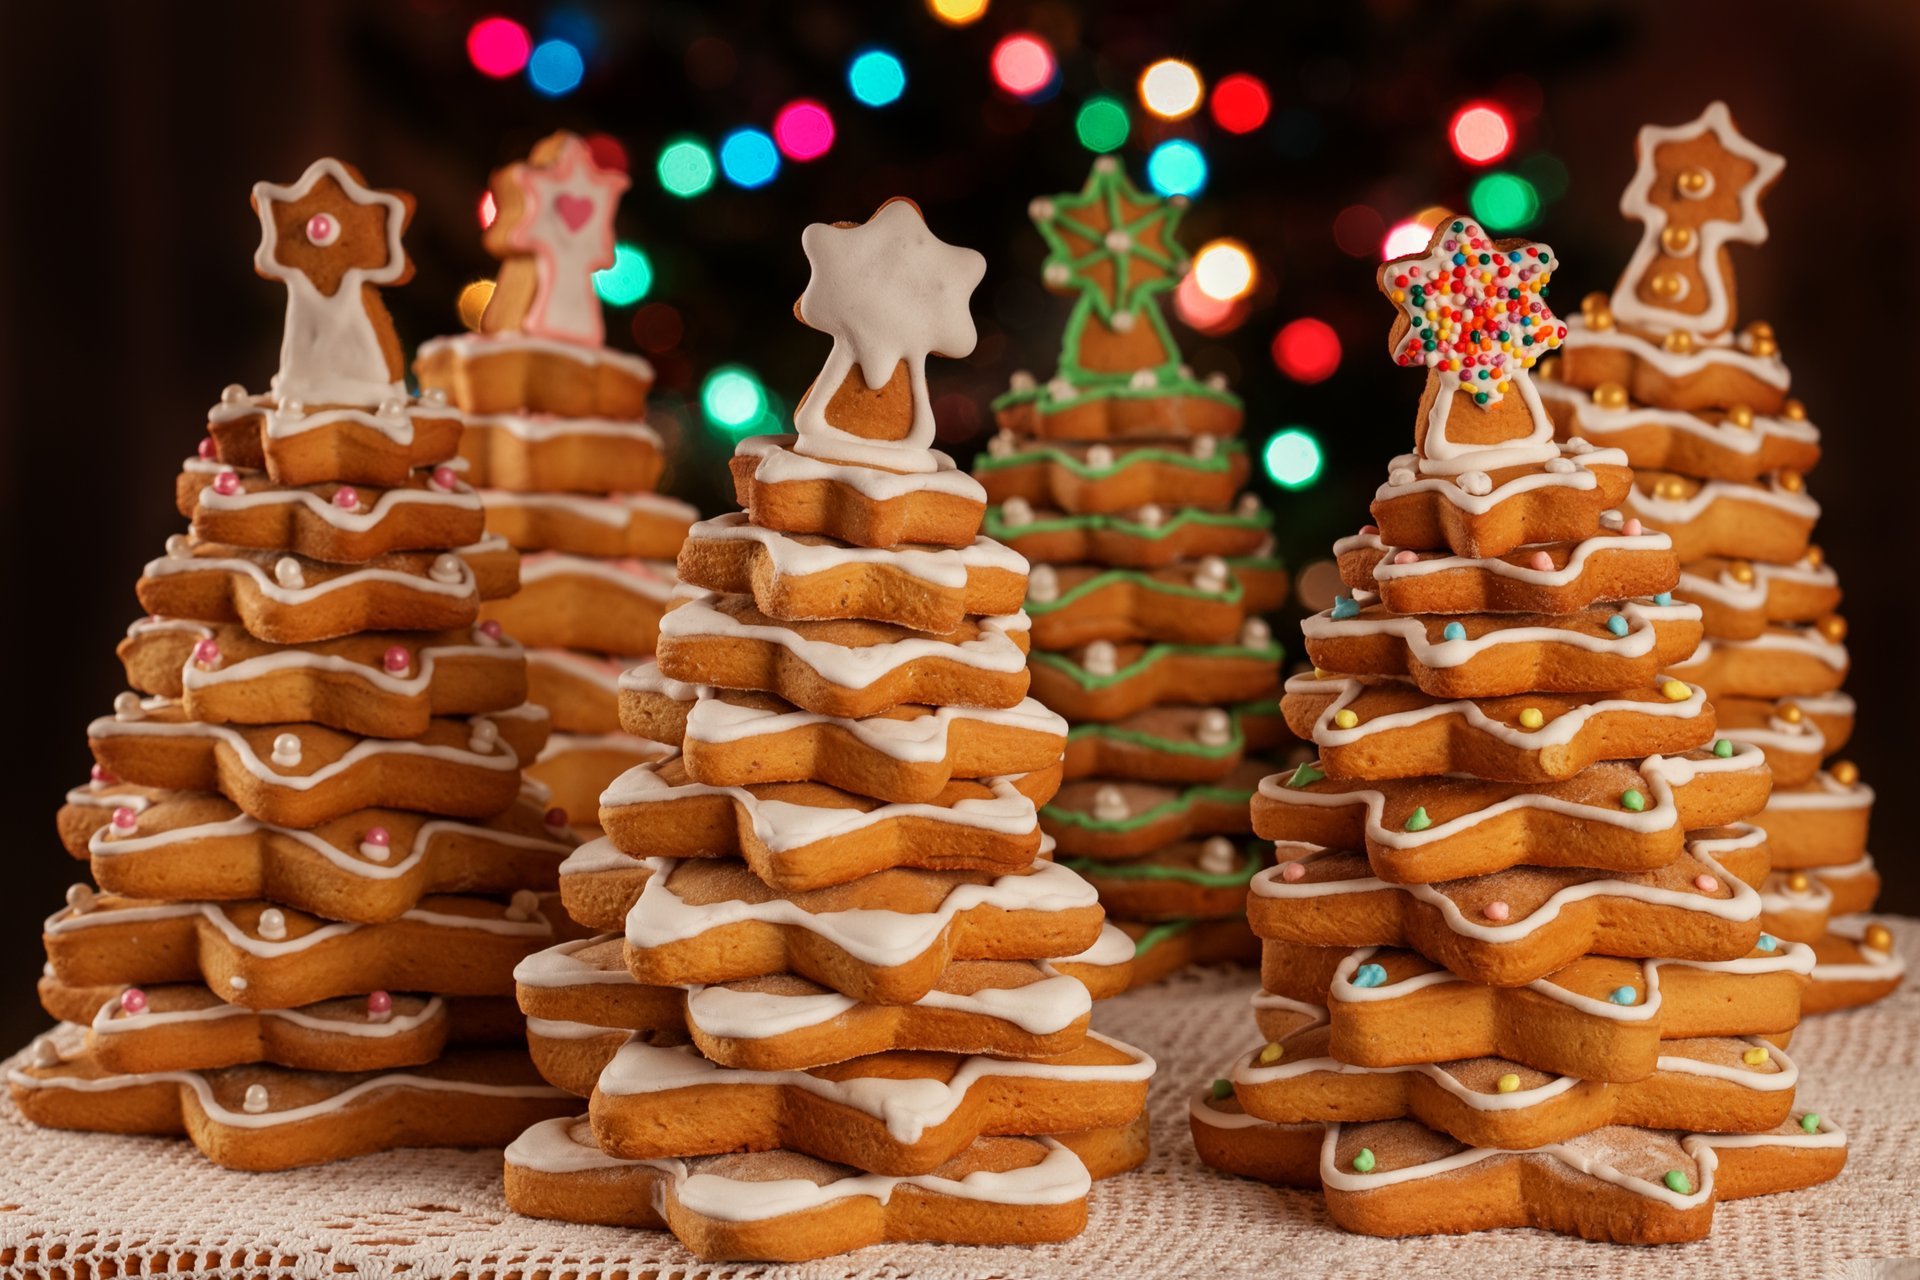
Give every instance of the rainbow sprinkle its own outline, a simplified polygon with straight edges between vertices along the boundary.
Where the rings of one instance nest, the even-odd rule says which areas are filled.
[[[1395,260],[1381,269],[1389,296],[1410,320],[1410,328],[1392,353],[1400,366],[1426,366],[1441,373],[1446,391],[1464,383],[1482,409],[1497,404],[1512,387],[1512,376],[1533,367],[1541,355],[1559,346],[1567,331],[1547,305],[1543,295],[1550,278],[1551,249],[1534,243],[1502,248],[1475,222],[1458,218],[1450,223],[1436,245],[1421,254]]]

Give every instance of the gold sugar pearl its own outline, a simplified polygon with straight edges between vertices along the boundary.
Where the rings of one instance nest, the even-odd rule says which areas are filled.
[[[1776,336],[1770,323],[1763,321],[1757,320],[1750,323],[1746,330],[1749,335],[1755,338],[1765,338],[1770,339]]]
[[[1806,873],[1799,871],[1795,871],[1787,878],[1787,886],[1790,892],[1797,894],[1804,894],[1809,890],[1811,882]]]
[[[1559,376],[1557,363],[1538,365],[1533,375],[1536,380],[1548,382],[1557,381]]]
[[[1848,634],[1848,628],[1845,619],[1838,615],[1830,615],[1818,622],[1818,627],[1821,633],[1828,641],[1836,644],[1842,642]]]
[[[1752,340],[1751,353],[1756,356],[1763,357],[1771,357],[1778,354],[1779,348],[1778,344],[1774,339],[1766,337],[1758,337]]]
[[[1859,783],[1859,766],[1848,760],[1837,760],[1830,765],[1828,771],[1833,780],[1843,786],[1852,787]]]
[[[1595,388],[1592,394],[1593,403],[1598,407],[1605,409],[1617,409],[1625,407],[1628,402],[1628,393],[1624,386],[1616,382],[1606,382]]]
[[[1809,567],[1818,568],[1824,563],[1824,552],[1819,545],[1809,544],[1804,559]]]
[[[1683,194],[1690,196],[1698,196],[1705,192],[1709,186],[1710,178],[1706,171],[1695,168],[1682,171],[1676,178],[1676,188]]]
[[[1730,577],[1736,582],[1743,585],[1747,585],[1754,582],[1756,575],[1755,571],[1751,563],[1744,561],[1735,561],[1730,566],[1728,572]]]
[[[1865,946],[1877,952],[1891,952],[1893,948],[1892,932],[1883,925],[1875,924],[1867,928],[1862,939]]]
[[[1681,294],[1683,287],[1682,277],[1675,272],[1660,272],[1652,276],[1648,283],[1649,290],[1656,298],[1664,300],[1674,300]]]
[[[1789,703],[1779,708],[1778,715],[1783,722],[1796,725],[1802,722],[1804,715],[1802,708],[1796,704]]]
[[[1674,330],[1665,335],[1662,345],[1666,351],[1676,354],[1686,354],[1692,352],[1694,345],[1693,335],[1685,330]]]
[[[1782,412],[1787,419],[1797,421],[1804,421],[1807,416],[1807,411],[1803,403],[1796,398],[1789,398],[1783,403]]]
[[[1729,409],[1725,416],[1725,420],[1733,425],[1742,429],[1751,429],[1754,421],[1754,414],[1752,409],[1745,405],[1736,405]]]
[[[1694,242],[1694,232],[1689,228],[1675,225],[1666,227],[1661,234],[1661,244],[1668,253],[1674,255],[1681,255],[1690,251]]]
[[[1804,477],[1800,472],[1792,470],[1782,470],[1777,475],[1776,483],[1781,490],[1791,493],[1798,493],[1804,488]]]
[[[1596,312],[1606,308],[1609,300],[1608,295],[1602,292],[1595,291],[1585,294],[1580,301],[1579,308],[1583,316],[1590,316]]]
[[[1596,331],[1606,331],[1612,329],[1614,325],[1614,318],[1610,309],[1596,309],[1587,319],[1589,326]]]
[[[1679,499],[1686,496],[1686,488],[1684,482],[1677,478],[1669,477],[1656,481],[1654,487],[1654,495],[1659,498],[1670,499]]]

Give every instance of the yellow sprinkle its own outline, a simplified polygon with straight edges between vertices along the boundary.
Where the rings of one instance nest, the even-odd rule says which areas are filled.
[[[1333,720],[1336,727],[1343,729],[1350,729],[1356,726],[1358,722],[1357,714],[1349,709],[1343,709],[1335,713]]]
[[[1690,697],[1691,691],[1688,685],[1681,681],[1670,678],[1661,684],[1660,691],[1670,701],[1683,701]]]
[[[1529,707],[1522,710],[1519,717],[1519,721],[1522,727],[1531,730],[1539,729],[1544,723],[1543,713],[1537,708]]]
[[[1769,1051],[1763,1047],[1754,1047],[1745,1051],[1742,1056],[1743,1060],[1747,1065],[1756,1067],[1768,1063],[1770,1056]]]
[[[1277,1042],[1270,1042],[1259,1051],[1256,1061],[1261,1065],[1270,1065],[1278,1061],[1282,1058],[1284,1051],[1281,1045]]]
[[[1405,297],[1405,293],[1397,289],[1392,292],[1392,299],[1395,303],[1399,303],[1403,301]]]
[[[1323,668],[1316,666],[1313,673],[1316,680],[1326,680],[1332,678],[1332,673]]]
[[[1509,1093],[1517,1091],[1520,1085],[1520,1079],[1517,1074],[1509,1073],[1500,1076],[1496,1082],[1496,1087],[1499,1093]]]

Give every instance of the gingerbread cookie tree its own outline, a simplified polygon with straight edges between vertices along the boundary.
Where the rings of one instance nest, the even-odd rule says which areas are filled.
[[[1237,432],[1240,408],[1219,379],[1195,383],[1157,303],[1178,282],[1187,262],[1174,234],[1184,203],[1140,193],[1111,158],[1098,161],[1083,192],[1035,200],[1030,211],[1048,246],[1045,281],[1075,297],[1055,377],[1043,387],[1022,372],[994,406],[1001,429],[975,463],[975,472],[990,496],[987,531],[1033,561],[1026,606],[1032,617],[1036,696],[1072,723],[1063,788],[1041,816],[1064,861],[1089,878],[1140,948],[1135,979],[1146,982],[1189,961],[1250,957],[1252,943],[1242,924],[1246,885],[1262,861],[1248,836],[1247,800],[1266,766],[1248,755],[1287,737],[1274,701],[1280,652],[1262,615],[1284,603],[1287,576],[1271,553],[1270,517],[1244,488],[1250,466]]]
[[[259,273],[285,283],[289,300],[280,371],[264,396],[229,387],[174,488],[190,527],[145,569],[136,590],[147,611],[118,648],[130,688],[88,732],[97,765],[59,813],[61,842],[93,872],[46,923],[42,1004],[60,1021],[9,1080],[21,1112],[40,1125],[116,1132],[188,1133],[211,1160],[234,1167],[272,1170],[398,1146],[503,1144],[529,1122],[563,1113],[565,1096],[540,1082],[519,1043],[522,1023],[510,1000],[514,964],[555,938],[541,900],[574,842],[521,772],[548,735],[546,715],[527,703],[525,653],[480,611],[517,588],[515,552],[484,534],[480,499],[454,464],[459,422],[439,397],[409,398],[400,382],[399,345],[376,288],[411,274],[401,243],[412,199],[367,187],[352,168],[328,158],[290,186],[258,184]]]
[[[651,652],[673,580],[672,560],[697,513],[685,504],[652,492],[663,468],[662,440],[643,419],[652,370],[644,358],[607,349],[593,273],[613,263],[613,220],[626,176],[598,168],[584,139],[562,131],[541,141],[528,159],[497,170],[490,184],[498,211],[484,242],[503,261],[478,334],[432,340],[423,346],[417,363],[422,386],[445,393],[467,419],[461,445],[468,480],[482,490],[489,530],[522,551],[522,591],[513,599],[488,606],[484,613],[529,645],[530,700],[550,711],[554,733],[531,770],[573,821],[591,830],[599,792],[619,773],[662,752],[619,729],[616,682],[620,672]]]
[[[1866,844],[1873,794],[1850,761],[1834,759],[1853,730],[1855,702],[1839,689],[1849,669],[1837,576],[1810,539],[1820,511],[1803,480],[1820,457],[1820,434],[1790,390],[1790,377],[1770,325],[1755,321],[1734,334],[1734,282],[1725,244],[1763,242],[1767,233],[1758,205],[1784,164],[1740,135],[1722,103],[1685,126],[1641,129],[1638,168],[1621,209],[1645,224],[1643,238],[1612,297],[1589,295],[1542,392],[1560,431],[1620,449],[1640,471],[1623,509],[1671,535],[1683,564],[1675,596],[1701,608],[1707,640],[1675,673],[1708,689],[1727,737],[1763,748],[1774,772],[1775,792],[1756,822],[1768,831],[1775,870],[1763,890],[1765,927],[1778,936],[1811,945],[1819,960],[1804,1004],[1809,1013],[1867,1003],[1894,990],[1905,969],[1887,930],[1858,916],[1872,907],[1880,883]]]
[[[1673,539],[1611,509],[1633,483],[1625,453],[1573,436],[1555,443],[1530,370],[1567,335],[1544,299],[1556,263],[1545,245],[1493,240],[1468,218],[1443,221],[1426,251],[1384,264],[1378,282],[1398,309],[1390,348],[1398,364],[1427,370],[1413,453],[1396,458],[1371,507],[1375,523],[1335,545],[1349,594],[1302,625],[1314,673],[1289,679],[1282,704],[1290,725],[1318,748],[1318,759],[1264,780],[1252,805],[1256,832],[1277,841],[1278,863],[1253,880],[1248,918],[1265,943],[1256,1018],[1266,1043],[1235,1061],[1190,1109],[1201,1157],[1225,1170],[1324,1190],[1331,1215],[1347,1229],[1376,1234],[1450,1233],[1521,1224],[1636,1244],[1704,1236],[1717,1202],[1831,1179],[1845,1160],[1845,1136],[1795,1102],[1796,1069],[1779,1044],[1795,1025],[1815,956],[1762,921],[1768,834],[1742,821],[1765,804],[1771,776],[1759,749],[1720,730],[1704,689],[1680,678],[1700,641],[1702,608],[1672,598],[1681,571]]]
[[[553,1083],[590,1100],[587,1116],[531,1128],[507,1153],[508,1203],[537,1216],[668,1228],[700,1258],[804,1259],[887,1239],[1013,1242],[1065,1239],[1083,1226],[1090,1182],[1145,1158],[1144,1101],[1152,1060],[1087,1030],[1092,999],[1124,989],[1134,949],[1103,917],[1094,889],[1050,856],[1036,811],[1058,788],[1067,725],[1028,695],[1025,558],[979,533],[986,495],[925,441],[932,434],[923,362],[930,353],[967,354],[975,340],[967,299],[985,269],[980,255],[939,242],[910,201],[892,200],[865,223],[810,226],[803,240],[814,274],[795,312],[834,338],[825,368],[796,411],[797,435],[743,440],[731,468],[743,511],[695,524],[679,554],[680,585],[662,622],[657,658],[621,678],[620,718],[630,731],[678,750],[617,777],[600,799],[605,838],[585,846],[561,868],[562,893],[577,923],[612,933],[557,947],[521,965],[518,986],[539,1067]]]

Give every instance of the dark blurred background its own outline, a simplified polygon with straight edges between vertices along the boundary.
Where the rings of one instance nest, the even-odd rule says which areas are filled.
[[[887,195],[913,195],[942,239],[984,250],[991,265],[974,302],[982,341],[971,358],[932,369],[943,439],[964,461],[987,433],[985,403],[1017,368],[1050,373],[1067,304],[1038,287],[1041,244],[1025,217],[1031,196],[1079,187],[1097,145],[1113,144],[1139,183],[1164,142],[1155,173],[1178,184],[1207,169],[1182,231],[1189,250],[1226,237],[1247,247],[1257,281],[1236,305],[1188,294],[1181,336],[1198,371],[1224,370],[1247,399],[1250,444],[1299,427],[1325,457],[1313,482],[1274,497],[1282,552],[1300,568],[1357,525],[1390,453],[1406,448],[1419,384],[1383,352],[1390,315],[1370,279],[1389,229],[1436,204],[1500,215],[1561,253],[1553,304],[1570,314],[1584,291],[1609,288],[1640,230],[1616,213],[1641,122],[1680,123],[1723,96],[1748,135],[1790,161],[1766,208],[1772,243],[1737,251],[1741,317],[1772,320],[1828,452],[1811,485],[1828,513],[1817,536],[1846,582],[1861,725],[1851,754],[1882,791],[1881,834],[1898,827],[1905,768],[1914,766],[1916,592],[1897,564],[1914,551],[1916,450],[1906,312],[1897,283],[1920,218],[1920,6],[1865,0],[1797,6],[1662,0],[1305,4],[935,0],[839,0],[537,3],[363,0],[326,3],[10,5],[0,39],[6,303],[0,310],[8,670],[14,671],[3,833],[15,868],[0,945],[0,1041],[13,1044],[43,1023],[31,990],[42,961],[37,926],[80,872],[54,840],[52,813],[89,764],[84,727],[123,686],[112,646],[138,610],[131,588],[139,568],[179,526],[172,481],[225,383],[262,388],[275,367],[284,291],[252,275],[254,179],[293,180],[313,157],[334,153],[419,199],[408,243],[419,273],[386,299],[408,344],[457,329],[461,288],[490,274],[476,210],[488,173],[558,126],[600,136],[603,155],[624,151],[634,177],[618,225],[629,254],[607,325],[614,344],[645,350],[660,371],[656,419],[678,442],[665,487],[716,511],[732,430],[771,429],[819,367],[829,342],[791,319],[807,276],[797,237],[807,221],[863,218]],[[834,125],[831,147],[751,188],[730,179],[715,153],[734,130],[758,129],[804,152],[823,141],[819,115],[781,116],[796,100],[817,103]],[[1195,68],[1209,95],[1186,119],[1157,120],[1141,98],[1142,70],[1167,57]],[[1488,166],[1457,155],[1449,121],[1478,101],[1510,122],[1510,151]],[[1887,910],[1920,910],[1920,883],[1902,847],[1880,846]],[[1299,366],[1333,355],[1325,330],[1308,325],[1284,362],[1271,345],[1284,325],[1308,317],[1331,328],[1341,355],[1330,377]],[[744,179],[769,148],[751,137],[731,153]],[[855,58],[875,48],[894,58],[905,88],[889,103],[890,66]],[[723,364],[746,372],[712,388],[703,412],[702,385]]]

